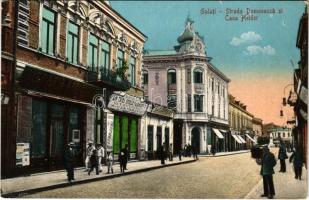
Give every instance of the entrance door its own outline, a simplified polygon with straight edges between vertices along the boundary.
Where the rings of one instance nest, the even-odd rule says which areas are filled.
[[[159,150],[159,149],[162,144],[162,127],[157,127],[157,150]]]
[[[200,153],[200,131],[198,127],[194,127],[192,130],[191,135],[191,142],[192,148],[196,148],[197,149],[197,153]]]
[[[148,125],[148,129],[147,144],[147,151],[148,159],[153,159],[153,127],[152,125]]]
[[[51,163],[52,165],[57,164],[55,165],[62,164],[63,160],[64,144],[64,106],[55,104],[54,103],[51,107],[51,111],[50,132],[50,155]]]

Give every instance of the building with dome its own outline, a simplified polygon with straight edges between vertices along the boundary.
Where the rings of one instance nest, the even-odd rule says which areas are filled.
[[[207,56],[205,49],[205,42],[202,36],[194,30],[194,22],[189,16],[186,21],[184,30],[177,39],[178,43],[173,50],[146,50],[144,57],[143,82],[145,98],[152,102],[165,106],[167,106],[175,111],[174,118],[174,133],[173,137],[174,147],[174,153],[178,153],[179,149],[184,147],[189,144],[196,148],[199,153],[208,153],[212,147],[218,151],[226,151],[226,142],[225,138],[228,133],[229,128],[228,119],[228,84],[231,80],[226,76],[211,63],[211,58]],[[156,129],[160,129],[160,127],[154,127],[153,134],[156,135]],[[165,141],[163,136],[162,143]]]

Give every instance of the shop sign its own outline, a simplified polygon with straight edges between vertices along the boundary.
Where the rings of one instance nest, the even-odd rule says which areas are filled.
[[[17,143],[16,150],[16,166],[26,166],[30,165],[30,144],[28,143]]]
[[[112,94],[109,101],[108,108],[113,110],[123,112],[141,116],[145,114],[148,104],[144,102],[142,102],[140,98],[125,94],[126,95]]]
[[[112,151],[113,149],[113,130],[114,118],[114,114],[106,112],[104,112],[104,123],[103,136],[104,134],[103,141],[103,146],[106,150],[107,151]]]

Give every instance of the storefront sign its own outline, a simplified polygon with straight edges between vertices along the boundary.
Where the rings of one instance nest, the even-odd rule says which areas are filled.
[[[140,98],[125,94],[124,96],[117,94],[112,94],[109,101],[108,108],[113,110],[123,112],[141,116],[145,114],[148,104],[144,102],[142,102]]]
[[[16,150],[16,166],[26,166],[30,165],[30,147],[29,143],[17,143]]]
[[[114,114],[106,112],[104,112],[104,116],[103,135],[103,147],[108,151],[112,151],[113,149],[113,130],[114,118]]]

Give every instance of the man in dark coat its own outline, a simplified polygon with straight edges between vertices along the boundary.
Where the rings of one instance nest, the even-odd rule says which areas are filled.
[[[280,170],[279,172],[285,173],[286,171],[286,166],[285,159],[289,158],[288,157],[286,151],[286,147],[283,141],[281,140],[280,139],[280,144],[279,149],[278,158],[280,161]]]
[[[297,179],[301,180],[302,170],[303,162],[301,150],[299,146],[297,146],[295,151],[294,149],[293,152],[289,160],[291,162],[293,161],[294,170],[295,174],[295,179]]]
[[[272,199],[275,194],[274,184],[273,183],[273,179],[274,169],[273,169],[276,164],[276,160],[274,154],[270,152],[268,146],[264,146],[263,149],[263,156],[261,162],[261,168],[260,173],[263,177],[263,182],[264,194],[261,195],[261,197],[267,197],[270,199]]]
[[[98,160],[98,156],[97,151],[95,148],[92,152],[92,155],[90,157],[90,164],[91,166],[89,172],[88,170],[88,175],[90,175],[90,174],[94,169],[95,167],[96,171],[96,175],[99,175],[99,171]]]
[[[165,154],[164,147],[165,146],[161,145],[158,150],[161,161],[161,164],[164,165],[165,163]]]
[[[67,172],[67,173],[68,180],[71,184],[72,180],[76,180],[74,178],[74,152],[73,147],[74,143],[69,143],[65,151],[64,160],[65,168]]]
[[[120,169],[121,173],[124,173],[125,167],[125,159],[126,161],[125,153],[125,149],[124,148],[122,149],[121,150],[119,154],[119,159]]]

